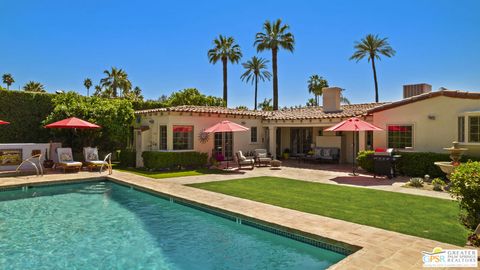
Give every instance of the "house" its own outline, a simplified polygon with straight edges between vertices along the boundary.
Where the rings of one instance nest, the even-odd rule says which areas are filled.
[[[269,112],[232,109],[221,107],[197,106],[183,106],[135,111],[137,118],[134,129],[134,146],[137,151],[137,166],[142,166],[141,151],[196,151],[219,154],[228,159],[233,158],[233,153],[239,150],[246,152],[259,148],[266,148],[274,157],[278,157],[285,149],[289,149],[292,156],[305,154],[315,147],[335,147],[340,149],[340,163],[352,163],[354,151],[379,148],[394,148],[405,151],[419,151],[444,152],[443,148],[451,146],[451,142],[456,140],[469,149],[469,155],[480,155],[480,93],[445,90],[431,92],[431,86],[426,84],[404,86],[404,99],[395,102],[383,103],[370,103],[346,105],[340,104],[341,88],[333,87],[323,89],[323,105],[316,107],[295,108]],[[369,122],[385,130],[380,132],[360,132],[356,137],[355,150],[352,144],[353,132],[327,132],[323,130],[353,116]],[[248,132],[207,134],[202,131],[223,120],[228,120],[250,128]]]

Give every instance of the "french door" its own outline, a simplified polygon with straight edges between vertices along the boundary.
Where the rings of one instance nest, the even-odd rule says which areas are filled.
[[[309,152],[311,148],[312,140],[312,134],[313,132],[312,128],[291,128],[291,152],[293,155],[298,154],[305,154]]]
[[[231,132],[219,132],[214,134],[214,149],[216,156],[220,155],[224,157],[224,160],[232,160],[233,158],[233,133]]]

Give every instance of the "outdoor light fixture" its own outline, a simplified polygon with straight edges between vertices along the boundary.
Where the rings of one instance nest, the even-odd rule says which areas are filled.
[[[431,120],[436,120],[436,116],[434,115],[428,115],[428,119]]]

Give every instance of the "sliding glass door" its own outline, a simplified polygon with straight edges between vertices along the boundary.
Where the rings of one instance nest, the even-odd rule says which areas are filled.
[[[302,154],[306,154],[310,151],[312,142],[313,129],[311,128],[291,128],[290,138],[291,144],[291,154],[294,155]]]

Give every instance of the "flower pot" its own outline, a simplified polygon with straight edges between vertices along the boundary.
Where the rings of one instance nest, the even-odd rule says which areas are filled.
[[[43,165],[44,168],[52,168],[54,164],[53,160],[44,160]]]

